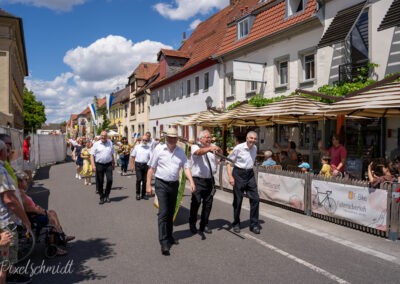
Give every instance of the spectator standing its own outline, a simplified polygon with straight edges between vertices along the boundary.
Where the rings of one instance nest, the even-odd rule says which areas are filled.
[[[148,145],[149,138],[145,135],[140,143],[135,146],[131,153],[130,168],[131,172],[136,171],[136,200],[144,199],[148,201],[148,197],[146,194],[146,188],[148,167],[147,163],[149,162],[151,154],[151,148],[149,144]]]
[[[166,144],[163,144],[156,147],[148,164],[149,168],[147,176],[147,180],[146,191],[147,195],[151,195],[151,181],[153,173],[155,173],[155,189],[159,205],[158,222],[159,240],[161,247],[161,253],[164,255],[170,255],[170,246],[177,243],[173,237],[173,218],[177,197],[179,185],[179,173],[180,169],[184,169],[186,176],[190,183],[191,191],[193,193],[195,189],[195,185],[189,168],[189,164],[187,158],[183,149],[177,147],[178,136],[176,128],[168,128],[166,135]]]
[[[96,174],[96,188],[100,198],[99,204],[101,205],[106,202],[110,202],[109,196],[111,189],[113,181],[113,171],[115,168],[115,162],[113,157],[114,149],[112,143],[109,139],[106,131],[102,131],[100,135],[100,140],[95,143],[94,144],[91,150],[91,165],[93,170]],[[107,180],[105,189],[103,188],[104,182],[104,177],[105,175]]]
[[[323,141],[319,141],[318,146],[321,151],[324,155],[329,155],[331,158],[332,175],[335,176],[341,175],[344,176],[346,159],[347,159],[347,151],[344,146],[340,143],[339,136],[335,134],[335,135],[332,136],[332,145],[328,150],[323,147],[322,142]]]
[[[253,169],[256,161],[257,149],[255,144],[257,140],[257,133],[253,131],[247,132],[246,141],[247,142],[241,143],[234,147],[231,154],[227,157],[235,162],[235,167],[231,171],[231,166],[227,162],[227,171],[229,179],[229,183],[233,186],[234,198],[233,203],[234,215],[234,219],[232,226],[235,233],[240,233],[240,214],[244,192],[247,192],[247,195],[250,201],[250,231],[256,234],[260,234],[259,217],[259,198],[256,180]]]
[[[189,226],[192,233],[197,233],[196,223],[197,221],[197,216],[200,205],[203,204],[202,208],[200,224],[199,230],[209,234],[213,231],[208,227],[209,217],[211,212],[213,200],[214,179],[213,175],[217,172],[217,159],[214,153],[217,152],[222,153],[222,150],[218,146],[211,144],[211,136],[209,130],[203,130],[200,134],[199,138],[200,140],[200,145],[194,144],[191,147],[191,171],[196,189],[192,194],[190,209]]]
[[[81,152],[83,147],[82,144],[82,138],[78,138],[77,141],[77,143],[74,148],[73,156],[75,161],[76,167],[76,173],[75,178],[80,179],[81,179],[81,175],[80,174],[82,170],[83,162],[83,160],[81,156]]]

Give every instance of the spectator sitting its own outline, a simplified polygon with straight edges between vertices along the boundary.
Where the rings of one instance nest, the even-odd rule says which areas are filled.
[[[277,143],[276,142],[274,146],[280,150],[278,151],[286,151],[289,159],[292,163],[294,165],[298,163],[299,161],[298,153],[297,152],[296,147],[297,147],[295,142],[293,141],[289,141],[289,145],[285,148],[282,147]]]
[[[262,166],[275,166],[277,164],[276,161],[273,160],[272,157],[273,154],[272,151],[268,150],[267,149],[264,153],[265,160],[264,161],[262,164]]]
[[[391,173],[389,164],[387,161],[383,161],[383,163],[377,164],[375,165],[372,161],[368,166],[368,174],[369,182],[371,183],[371,187],[375,188],[379,188],[381,183],[383,183],[387,182],[392,183],[395,181],[395,177]]]
[[[330,164],[331,161],[330,156],[324,155],[321,159],[322,167],[319,174],[323,176],[330,177],[332,176],[332,170]]]
[[[46,210],[35,203],[30,196],[29,196],[24,192],[27,188],[27,177],[25,173],[17,171],[16,175],[18,180],[18,189],[20,192],[25,210],[28,216],[35,222],[41,226],[46,226],[49,224],[54,227],[54,231],[58,233],[62,239],[66,242],[72,241],[76,237],[72,236],[66,236],[62,228],[56,212],[53,210]],[[57,251],[57,255],[60,256],[67,254],[65,250],[58,248]]]
[[[298,165],[298,168],[300,168],[302,172],[306,172],[305,173],[310,171],[311,169],[310,165],[308,165],[310,164],[306,162],[302,162],[302,163]]]

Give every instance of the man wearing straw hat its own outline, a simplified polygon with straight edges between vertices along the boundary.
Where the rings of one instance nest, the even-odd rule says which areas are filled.
[[[168,128],[166,135],[166,144],[159,145],[155,148],[148,164],[149,167],[147,175],[147,180],[146,191],[147,195],[151,196],[151,181],[153,173],[155,173],[155,191],[158,199],[159,207],[158,221],[159,239],[161,247],[161,253],[164,255],[170,255],[170,246],[177,243],[172,236],[173,230],[173,216],[177,198],[179,185],[179,175],[180,169],[183,169],[190,183],[191,191],[194,192],[195,188],[194,182],[190,172],[188,160],[183,149],[177,147],[178,136],[176,128]]]

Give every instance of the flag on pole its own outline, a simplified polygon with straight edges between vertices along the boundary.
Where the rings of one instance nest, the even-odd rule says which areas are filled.
[[[110,118],[110,110],[112,103],[114,99],[114,96],[112,95],[106,95],[106,103],[108,115],[108,118]]]
[[[94,125],[98,126],[97,125],[97,117],[96,110],[94,104],[88,104],[89,109],[90,109]]]

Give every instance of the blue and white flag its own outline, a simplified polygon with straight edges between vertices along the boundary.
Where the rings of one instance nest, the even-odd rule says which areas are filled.
[[[112,95],[106,95],[106,103],[108,114],[108,118],[110,118],[110,109],[112,105],[113,99],[114,101],[114,96]]]
[[[93,124],[97,126],[97,116],[94,104],[88,104],[89,109],[90,109],[93,121]]]

